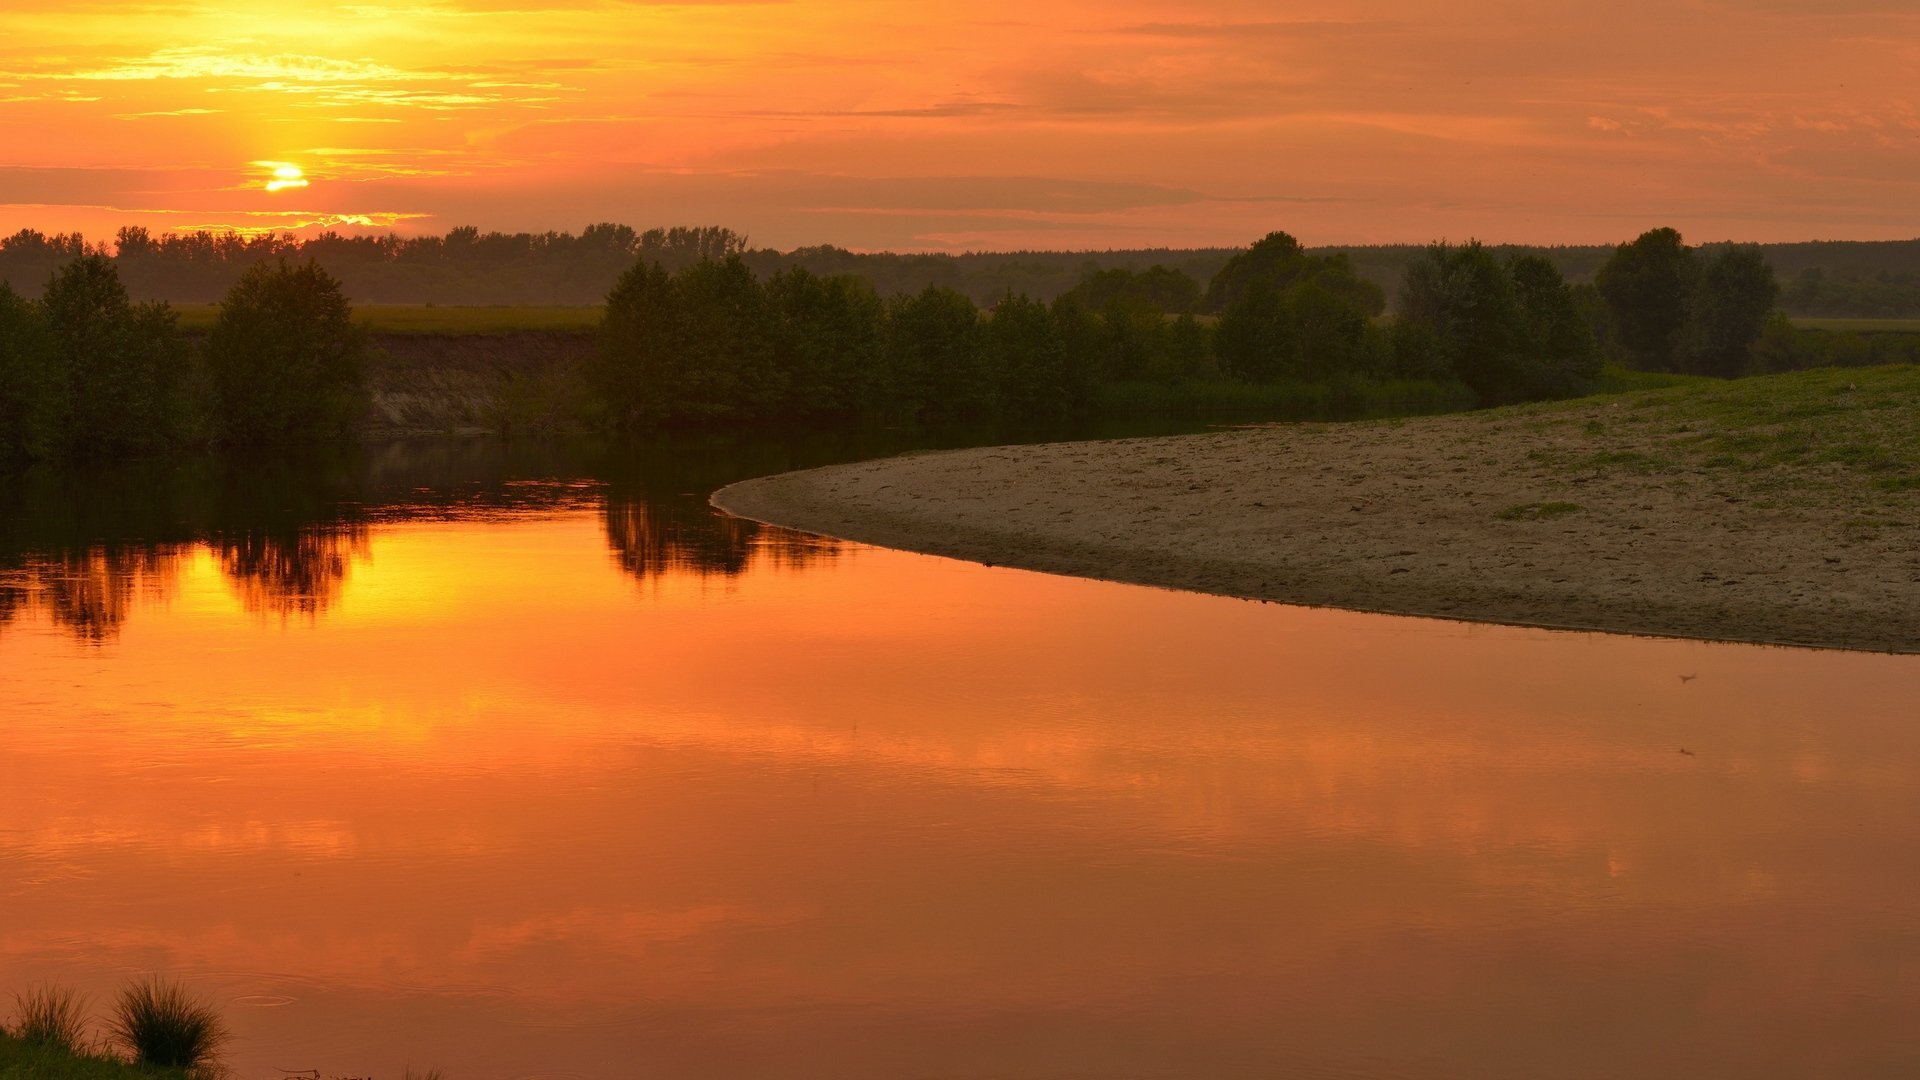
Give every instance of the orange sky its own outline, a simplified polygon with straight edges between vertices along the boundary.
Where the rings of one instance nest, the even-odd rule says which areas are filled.
[[[1654,224],[1675,224],[1692,239],[1910,238],[1920,233],[1920,12],[1912,0],[1625,0],[1597,5],[1508,0],[974,2],[932,6],[870,0],[665,5],[597,0],[438,0],[292,5],[209,0],[6,0],[0,14],[0,229],[283,227],[342,220],[361,228],[577,229],[590,221],[729,224],[766,247],[821,243],[895,249],[1237,245],[1277,227],[1317,243],[1482,239],[1545,242],[1615,242]],[[267,191],[275,167],[299,167],[310,184]]]

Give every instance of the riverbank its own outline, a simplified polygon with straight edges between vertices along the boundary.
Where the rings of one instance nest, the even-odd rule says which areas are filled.
[[[712,503],[736,515],[836,537],[999,565],[1282,602],[1523,625],[1909,653],[1920,651],[1920,368],[1816,371],[1412,420],[1258,426],[1185,437],[981,449],[909,456],[751,480],[719,490]]]

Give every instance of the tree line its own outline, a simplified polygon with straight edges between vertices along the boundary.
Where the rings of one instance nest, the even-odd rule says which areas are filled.
[[[113,263],[97,253],[77,257],[54,272],[38,299],[29,300],[0,283],[0,459],[112,459],[187,445],[324,442],[351,434],[363,410],[367,336],[352,323],[350,308],[337,282],[314,262],[261,264],[248,270],[229,292],[201,348],[191,348],[168,304],[132,301]]]
[[[1495,404],[1587,393],[1609,361],[1640,370],[1730,376],[1821,361],[1774,311],[1780,287],[1758,247],[1690,248],[1674,229],[1655,229],[1615,249],[1588,284],[1572,285],[1548,257],[1471,243],[1430,245],[1406,266],[1391,317],[1385,290],[1359,272],[1346,253],[1311,250],[1279,231],[1230,256],[1204,284],[1178,267],[1094,268],[1050,304],[1010,289],[985,309],[959,290],[935,285],[888,298],[857,273],[821,275],[797,265],[763,277],[749,265],[744,243],[726,232],[662,234],[684,256],[678,269],[649,254],[634,259],[606,297],[597,350],[583,373],[601,424],[626,429],[775,422],[1047,422],[1095,413],[1113,386],[1158,387],[1164,402],[1197,388],[1247,388],[1269,409],[1287,401],[1357,401],[1381,386],[1408,388],[1430,400]],[[191,348],[166,304],[132,301],[115,261],[91,251],[59,265],[36,300],[0,285],[0,459],[118,457],[179,445],[325,441],[351,433],[365,407],[366,335],[354,326],[341,283],[314,260],[256,263],[229,290],[203,343]]]
[[[1207,283],[1237,252],[1230,248],[1123,250],[1095,252],[861,253],[825,244],[782,251],[752,246],[747,237],[718,226],[637,229],[604,222],[572,232],[502,233],[461,226],[441,236],[349,236],[329,232],[303,239],[281,234],[244,235],[206,231],[154,234],[142,228],[123,228],[111,242],[90,242],[84,236],[23,230],[0,240],[0,280],[30,295],[60,266],[85,254],[111,257],[134,298],[196,304],[218,300],[254,265],[312,259],[342,281],[348,293],[363,303],[469,305],[596,305],[631,264],[645,257],[675,272],[700,261],[738,255],[761,279],[797,267],[819,276],[859,275],[884,298],[914,294],[931,284],[960,292],[986,307],[1011,290],[1050,303],[1097,271],[1141,272],[1158,265]],[[1920,241],[1763,244],[1762,252],[1787,284],[1779,300],[1784,310],[1801,316],[1920,317]],[[1318,247],[1314,255],[1345,254],[1355,275],[1381,288],[1392,305],[1409,266],[1426,256],[1420,245]],[[1573,284],[1590,284],[1615,248],[1595,245],[1539,247],[1500,245],[1491,250],[1500,259],[1529,255],[1545,259]],[[1708,255],[1727,245],[1711,244],[1701,249]]]

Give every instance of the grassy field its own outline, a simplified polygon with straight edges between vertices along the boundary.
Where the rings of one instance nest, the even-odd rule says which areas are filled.
[[[1920,318],[1796,318],[1792,320],[1794,327],[1804,329],[1879,334],[1920,334]]]
[[[590,331],[598,326],[603,308],[596,307],[477,307],[397,306],[355,306],[355,320],[376,333],[481,335],[525,332]],[[204,331],[212,326],[218,313],[217,305],[174,305],[183,329]]]
[[[1519,424],[1537,442],[1531,461],[1555,474],[1595,477],[1618,472],[1647,476],[1714,476],[1721,487],[1763,507],[1794,504],[1816,490],[1856,492],[1853,508],[1864,512],[1920,489],[1920,367],[1826,369],[1729,381],[1701,380],[1667,388],[1497,410],[1477,415],[1474,421],[1495,429]]]

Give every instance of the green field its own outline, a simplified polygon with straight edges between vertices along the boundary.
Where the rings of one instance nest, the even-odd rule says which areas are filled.
[[[552,331],[590,331],[599,325],[603,307],[491,307],[370,305],[354,307],[355,321],[378,333],[419,334],[492,334]],[[213,326],[218,310],[217,305],[207,304],[173,305],[183,329],[203,331]]]
[[[1794,327],[1802,329],[1880,334],[1920,334],[1920,318],[1796,318],[1792,320]]]

